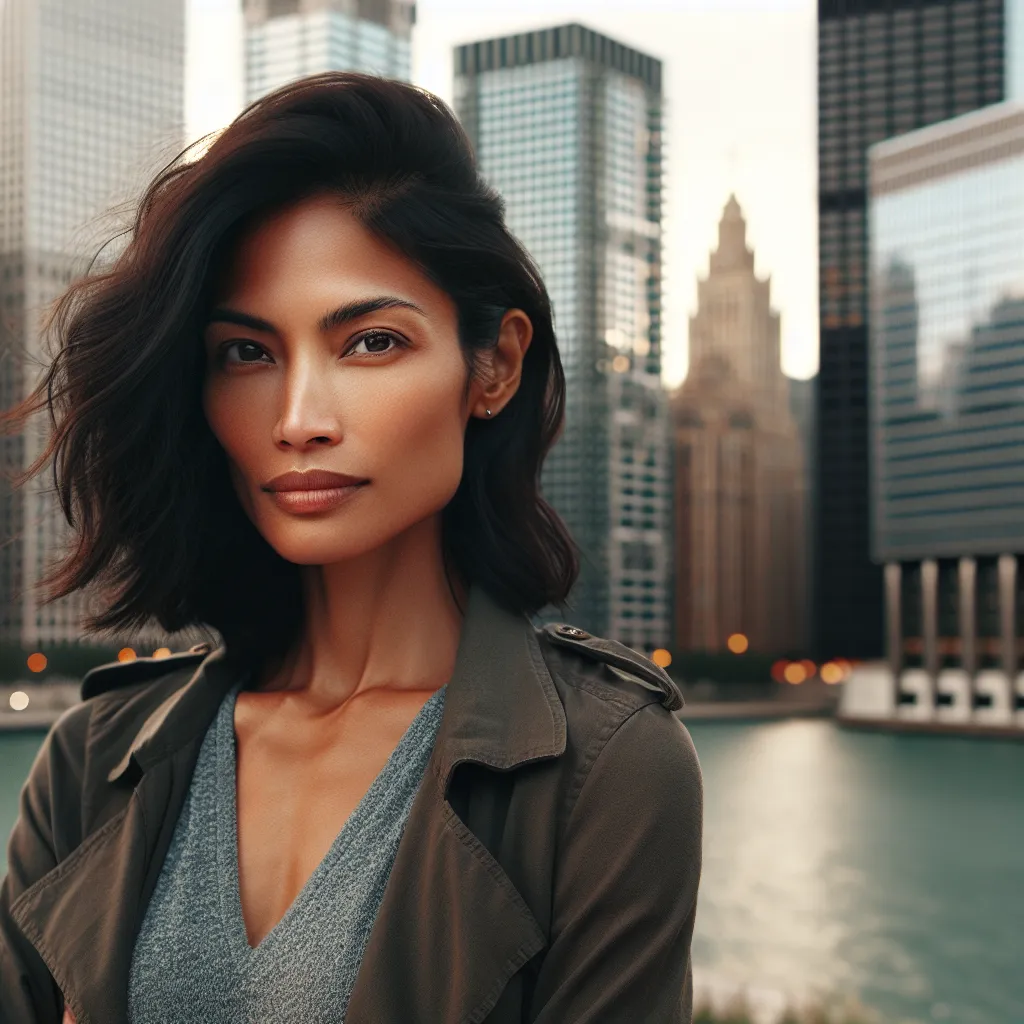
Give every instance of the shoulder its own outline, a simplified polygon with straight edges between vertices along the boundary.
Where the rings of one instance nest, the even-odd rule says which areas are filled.
[[[117,661],[96,666],[84,675],[81,685],[81,698],[86,701],[101,694],[157,679],[170,673],[196,667],[212,649],[212,644],[202,643],[194,646],[188,651],[161,658],[139,657],[123,662]]]
[[[538,630],[542,652],[565,708],[573,781],[568,790],[570,830],[577,835],[592,834],[593,841],[621,831],[622,821],[630,821],[630,828],[663,846],[675,843],[677,851],[686,850],[694,864],[699,858],[703,813],[703,782],[697,754],[691,736],[676,711],[684,701],[677,685],[663,669],[625,645],[563,624],[551,624]]]
[[[567,729],[572,746],[579,752],[578,770],[585,778],[600,758],[602,776],[608,768],[626,778],[634,777],[634,784],[658,801],[668,796],[665,790],[689,789],[699,802],[702,785],[696,752],[688,730],[675,712],[684,705],[680,688],[664,669],[623,644],[560,622],[537,629],[541,650],[565,709]]]
[[[629,703],[638,706],[656,702],[668,711],[674,712],[683,706],[683,696],[678,686],[665,670],[637,652],[617,641],[597,636],[577,627],[562,623],[552,623],[537,629],[543,656],[554,678],[567,685],[588,688],[597,696],[609,700]]]
[[[95,732],[119,718],[125,729],[130,729],[136,720],[142,720],[177,686],[184,684],[209,652],[211,645],[198,645],[187,652],[162,658],[137,658],[131,661],[109,663],[94,667],[83,676],[80,688],[81,701],[65,711],[51,728],[42,749],[51,755],[62,754],[69,758],[85,759],[87,747],[96,741]]]
[[[55,820],[60,820],[62,836],[70,848],[100,822],[104,810],[95,795],[107,791],[106,774],[117,764],[148,717],[171,693],[185,684],[208,653],[197,648],[189,652],[160,659],[143,658],[97,666],[84,675],[81,686],[82,700],[64,712],[49,731],[40,748],[26,785],[31,798],[52,808]]]

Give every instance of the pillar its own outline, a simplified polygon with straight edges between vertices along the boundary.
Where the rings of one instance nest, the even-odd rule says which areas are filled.
[[[1010,681],[1011,695],[1014,691],[1017,670],[1016,643],[1016,600],[1017,578],[1017,557],[1011,554],[999,555],[997,566],[1000,618],[1000,641],[1003,667]]]
[[[976,593],[977,566],[975,558],[968,556],[960,557],[958,565],[958,610],[961,651],[961,665],[968,677],[968,704],[972,713],[975,706],[975,677],[977,669],[977,648]]]
[[[886,634],[887,658],[894,676],[898,694],[899,678],[903,663],[902,610],[901,592],[902,566],[897,562],[889,562],[884,566],[885,592]]]
[[[939,666],[938,641],[938,562],[934,559],[924,559],[921,564],[922,610],[923,666],[929,678],[928,704],[934,709],[935,705],[936,683]]]

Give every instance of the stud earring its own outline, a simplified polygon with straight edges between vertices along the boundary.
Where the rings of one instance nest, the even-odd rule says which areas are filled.
[[[492,415],[492,411],[490,409],[486,409],[485,411],[487,416],[489,417]]]

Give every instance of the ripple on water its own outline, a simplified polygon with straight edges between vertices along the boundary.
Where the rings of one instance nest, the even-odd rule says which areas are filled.
[[[1018,927],[1024,912],[1024,745],[935,737],[907,737],[845,732],[826,721],[797,720],[764,724],[694,723],[690,726],[705,779],[705,859],[694,945],[694,964],[710,976],[738,980],[799,995],[811,991],[851,992],[893,1020],[955,1020],[964,1024],[1006,1024],[1024,1019],[1024,933]]]

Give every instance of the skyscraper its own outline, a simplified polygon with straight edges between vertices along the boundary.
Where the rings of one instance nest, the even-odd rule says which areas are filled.
[[[508,224],[538,262],[553,300],[556,332],[567,381],[566,429],[546,463],[542,482],[545,495],[563,517],[583,551],[582,577],[570,598],[574,622],[644,650],[667,644],[670,636],[670,475],[666,397],[661,380],[662,67],[659,61],[576,24],[464,45],[456,49],[455,106],[476,148],[483,175],[506,199]]]
[[[411,72],[410,37],[416,9],[411,0],[244,0],[245,64],[245,102],[249,103],[278,87],[303,76],[331,70],[353,70],[409,81]]]
[[[872,143],[1000,101],[1024,85],[1020,56],[1024,53],[1024,0],[819,0],[819,176],[820,348],[815,599],[817,648],[820,656],[874,657],[883,653],[882,570],[869,559],[867,232],[866,151]]]
[[[898,677],[911,668],[929,684],[918,703],[930,711],[935,689],[958,677],[966,683],[965,716],[973,712],[972,684],[998,671],[1002,684],[1016,676],[1024,645],[1024,394],[1024,103],[1015,101],[992,106],[873,146],[869,155],[871,298],[872,554],[885,567],[889,659]]]
[[[784,654],[802,653],[806,640],[807,498],[803,439],[790,407],[790,383],[780,365],[780,316],[771,308],[770,280],[755,276],[753,252],[746,245],[746,225],[735,196],[729,198],[719,225],[719,246],[711,253],[709,275],[698,283],[698,309],[690,323],[690,371],[672,399],[675,471],[675,647],[679,650],[725,650],[729,636],[742,633],[755,651]]]
[[[112,232],[98,218],[141,191],[147,179],[184,146],[184,0],[107,0],[89,5],[72,0],[8,0],[0,5],[0,401],[7,409],[38,382],[41,314]],[[77,638],[84,598],[80,595],[41,608],[31,588],[66,542],[66,524],[43,473],[17,492],[0,479],[0,640],[28,643]],[[41,434],[33,427],[20,437],[0,437],[3,469],[20,471],[39,454]]]

